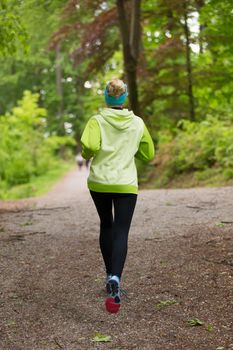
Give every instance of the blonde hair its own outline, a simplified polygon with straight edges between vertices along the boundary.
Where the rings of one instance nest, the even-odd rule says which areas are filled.
[[[126,87],[123,81],[119,79],[114,78],[107,84],[107,88],[108,94],[109,96],[116,97],[121,95],[125,93],[126,89]]]

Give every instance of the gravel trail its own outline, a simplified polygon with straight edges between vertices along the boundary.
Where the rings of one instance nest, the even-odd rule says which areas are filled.
[[[117,315],[107,314],[104,307],[105,295],[103,281],[104,277],[103,266],[98,245],[98,217],[86,187],[87,169],[78,170],[74,169],[63,178],[47,195],[28,202],[29,207],[14,207],[14,202],[6,211],[0,202],[0,350],[113,349],[124,350],[136,349],[161,350],[215,350],[221,346],[226,350],[233,350],[233,187],[184,189],[180,190],[141,190],[139,196],[130,232],[128,256],[123,277],[123,288],[127,290],[129,296],[123,299],[122,307]],[[111,336],[111,342],[94,342],[93,338],[97,332]],[[190,327],[187,321],[195,318],[204,322],[200,327]],[[171,300],[175,301],[173,305],[167,306]],[[159,303],[163,300],[166,305]]]

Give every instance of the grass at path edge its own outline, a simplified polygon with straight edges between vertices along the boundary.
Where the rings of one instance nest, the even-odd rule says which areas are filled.
[[[14,186],[8,189],[4,189],[0,191],[0,200],[12,200],[40,196],[47,193],[58,180],[64,176],[67,172],[75,167],[74,161],[60,161],[55,162],[53,169],[49,170],[46,174],[36,177],[32,178],[30,182],[25,184]]]

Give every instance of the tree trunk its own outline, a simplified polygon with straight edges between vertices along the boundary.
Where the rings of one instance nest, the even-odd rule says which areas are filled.
[[[123,50],[124,66],[127,78],[128,87],[129,93],[129,103],[130,107],[134,112],[135,114],[139,115],[140,111],[138,98],[137,79],[137,68],[139,51],[140,39],[140,8],[141,0],[133,0],[132,3],[131,24],[130,29],[127,22],[126,11],[124,4],[125,0],[117,0],[117,5],[119,21],[119,26],[122,39]]]
[[[177,64],[173,59],[172,62],[171,67],[172,71],[173,83],[174,88],[175,88],[173,93],[172,96],[171,108],[173,108],[174,112],[173,114],[176,119],[177,115],[179,118],[179,109],[177,105],[179,100],[180,88],[180,82],[179,73],[178,69]],[[174,16],[174,10],[169,8],[166,10],[167,21],[168,19],[166,29],[171,33],[172,37],[174,37],[175,39],[176,31],[176,20]]]
[[[64,120],[63,116],[64,112],[64,95],[62,81],[62,77],[61,58],[61,50],[59,42],[56,46],[56,61],[55,65],[56,83],[56,91],[59,99],[58,106],[57,115],[59,119],[59,133],[62,135],[66,134],[65,133],[64,124]]]
[[[132,0],[132,9],[131,20],[130,39],[130,43],[131,53],[133,57],[136,61],[138,61],[139,51],[141,34],[140,17],[140,10],[141,0]]]
[[[204,50],[203,49],[203,40],[202,35],[204,28],[205,30],[206,25],[202,24],[200,24],[199,29],[200,30],[199,35],[199,40],[200,54],[202,54]],[[200,14],[201,10],[205,3],[204,4],[204,0],[196,0],[196,7],[200,17]]]
[[[188,26],[188,23],[186,3],[184,1],[184,30],[185,38],[186,44],[185,42],[186,52],[186,62],[187,78],[188,88],[187,86],[187,91],[189,99],[189,110],[190,120],[194,121],[195,119],[194,99],[193,92],[192,73],[191,55],[190,42],[190,34]]]

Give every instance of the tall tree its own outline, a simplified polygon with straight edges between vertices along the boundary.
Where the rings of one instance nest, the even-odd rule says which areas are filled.
[[[56,90],[59,101],[58,102],[58,107],[57,114],[59,122],[59,130],[58,130],[60,134],[64,135],[65,132],[64,127],[64,117],[63,119],[64,111],[64,92],[62,79],[62,75],[61,56],[61,46],[59,42],[56,46],[56,51],[55,49],[56,55],[55,65],[56,83]]]
[[[183,6],[184,12],[184,28],[185,42],[186,58],[186,62],[187,82],[187,93],[189,100],[189,112],[190,120],[194,121],[195,119],[194,99],[193,92],[193,76],[191,58],[190,37],[190,33],[188,23],[188,10],[186,0],[184,0]]]
[[[137,79],[137,73],[141,34],[140,15],[141,11],[141,0],[134,0],[128,1],[116,0],[116,6],[110,1],[107,3],[99,0],[94,2],[88,1],[88,9],[78,0],[69,0],[64,11],[64,16],[66,23],[52,36],[50,48],[55,48],[57,43],[71,37],[76,32],[76,48],[71,52],[71,56],[76,66],[85,61],[88,62],[84,75],[92,74],[100,70],[119,47],[120,39],[116,34],[117,24],[120,29],[123,52],[125,73],[128,85],[129,93],[129,104],[136,114],[140,113],[139,109]],[[73,12],[76,7],[76,13]]]
[[[151,126],[155,128],[168,128],[175,125],[179,119],[188,117],[188,107],[186,71],[185,46],[184,33],[182,21],[183,15],[183,10],[178,0],[168,1],[158,0],[155,6],[148,2],[144,2],[142,8],[142,22],[144,26],[144,34],[143,38],[145,63],[140,69],[140,76],[139,74],[142,104],[147,121],[149,121]]]
[[[137,72],[139,52],[141,35],[140,14],[140,10],[141,0],[132,0],[131,9],[131,17],[130,26],[128,25],[126,5],[124,0],[117,0],[117,4],[119,25],[121,36],[123,48],[123,52],[125,72],[126,73],[129,91],[129,101],[131,109],[137,114],[140,114],[139,102],[138,99],[137,76]]]

